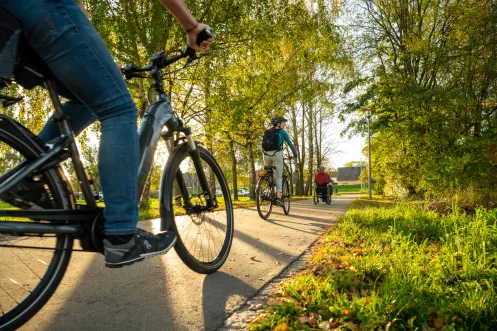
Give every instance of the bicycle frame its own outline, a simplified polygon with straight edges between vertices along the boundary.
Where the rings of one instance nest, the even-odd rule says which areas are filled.
[[[98,207],[92,193],[90,184],[82,163],[75,139],[67,118],[64,113],[53,82],[49,80],[44,84],[48,91],[55,110],[55,120],[59,125],[61,132],[60,137],[48,143],[49,150],[36,160],[26,161],[4,174],[0,179],[0,195],[6,192],[26,177],[36,171],[41,172],[62,162],[70,156],[87,205],[77,205],[78,209],[68,210],[63,209],[35,210],[0,210],[0,217],[29,218],[35,220],[78,222],[74,224],[44,224],[29,222],[0,222],[0,233],[25,233],[80,234],[89,228],[80,223],[92,224],[97,220],[103,209]],[[164,90],[159,70],[151,71],[157,93],[157,100],[145,112],[142,123],[138,131],[140,144],[140,163],[138,173],[138,180],[139,200],[141,199],[149,172],[152,166],[157,144],[161,137],[165,140],[170,156],[176,145],[169,141],[176,131],[185,134],[188,146],[206,202],[207,208],[215,208],[213,196],[210,190],[206,176],[203,170],[199,154],[189,128],[181,125],[173,111],[168,96]],[[178,171],[176,175],[185,203],[189,203],[189,195],[183,180],[182,173]],[[164,231],[168,229],[173,216],[166,206],[166,210],[162,219],[161,230]],[[161,132],[165,125],[168,129],[165,133]]]

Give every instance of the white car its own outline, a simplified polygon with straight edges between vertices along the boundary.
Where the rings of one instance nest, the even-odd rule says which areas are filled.
[[[238,195],[241,196],[246,197],[244,196],[249,196],[250,194],[249,190],[245,189],[241,188],[243,189],[238,189]]]
[[[220,188],[217,188],[215,192],[215,195],[218,196],[222,196],[222,192]]]

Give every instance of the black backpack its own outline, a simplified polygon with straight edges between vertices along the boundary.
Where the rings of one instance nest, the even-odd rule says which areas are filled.
[[[279,133],[280,129],[271,128],[273,129],[266,130],[264,133],[262,143],[262,147],[263,151],[272,151],[279,150],[280,148],[279,143],[278,145],[279,139]]]

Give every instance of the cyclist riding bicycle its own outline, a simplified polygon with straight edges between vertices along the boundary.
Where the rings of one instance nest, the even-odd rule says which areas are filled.
[[[295,159],[297,156],[297,152],[287,133],[284,129],[287,121],[283,116],[276,116],[271,121],[273,128],[265,131],[264,133],[262,145],[264,156],[264,164],[267,166],[275,166],[276,184],[276,193],[277,197],[276,204],[282,207],[284,206],[282,198],[283,156],[283,142],[286,142],[293,154]]]
[[[146,257],[165,253],[175,244],[176,236],[173,232],[166,232],[156,235],[137,229],[138,213],[138,190],[137,177],[140,155],[137,128],[137,110],[118,67],[113,60],[110,52],[86,15],[80,0],[0,0],[0,6],[22,22],[24,37],[29,45],[50,69],[57,82],[58,93],[70,100],[63,105],[65,114],[70,118],[72,128],[76,136],[97,119],[101,124],[101,138],[99,154],[99,171],[106,205],[104,212],[104,241],[105,261],[106,267],[118,267],[142,260]],[[214,38],[210,38],[197,45],[197,35],[209,27],[197,21],[191,14],[183,0],[160,0],[177,19],[187,35],[187,44],[197,52],[206,51]],[[10,200],[2,195],[1,199],[21,208],[43,208],[43,199],[32,192],[43,192],[43,188],[36,188],[36,183],[25,180],[13,189],[16,198]],[[38,136],[42,141],[47,142],[59,136],[60,132],[56,123],[50,120]]]
[[[331,194],[331,187],[332,181],[330,175],[323,170],[325,170],[323,166],[319,166],[318,171],[318,173],[316,173],[314,181],[317,186],[320,185],[326,185],[326,187],[328,190],[328,194]]]

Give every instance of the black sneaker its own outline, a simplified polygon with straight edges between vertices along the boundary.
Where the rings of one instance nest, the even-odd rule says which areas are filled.
[[[276,205],[281,206],[279,207],[284,207],[284,203],[282,199],[283,198],[276,198],[275,201]]]
[[[53,208],[53,203],[48,192],[47,191],[44,186],[43,180],[40,179],[36,180],[32,178],[26,178],[22,180],[11,189],[0,197],[0,199],[15,207],[25,210],[32,209],[49,209]]]
[[[105,263],[106,267],[112,268],[116,268],[135,263],[142,260],[147,257],[168,253],[166,252],[174,246],[177,238],[175,233],[171,232],[164,232],[156,235],[140,230],[139,230],[128,243],[118,245],[114,245],[108,240],[104,238],[103,245],[104,243]]]

